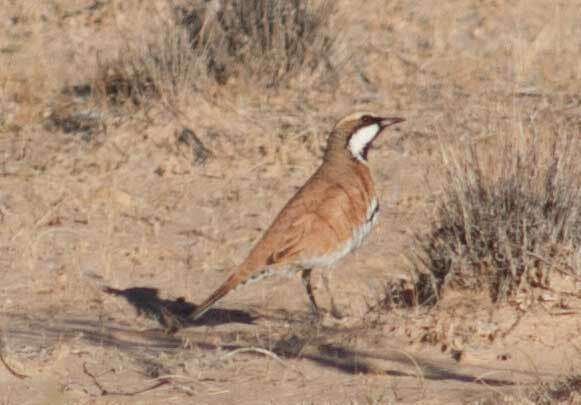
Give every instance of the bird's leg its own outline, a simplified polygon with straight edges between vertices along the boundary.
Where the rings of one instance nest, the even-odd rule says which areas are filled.
[[[319,316],[319,309],[314,297],[311,284],[311,275],[312,269],[306,269],[302,271],[302,281],[308,295],[310,302],[313,315],[318,318]]]
[[[171,336],[184,327],[183,322],[177,315],[173,314],[170,310],[165,307],[161,307],[160,314],[159,316],[160,322],[164,327],[164,333],[169,336]]]
[[[323,272],[322,275],[323,283],[328,293],[330,298],[331,310],[331,315],[337,319],[340,319],[344,317],[338,309],[333,298],[333,296],[331,292],[329,284],[330,280],[329,281],[330,276]]]

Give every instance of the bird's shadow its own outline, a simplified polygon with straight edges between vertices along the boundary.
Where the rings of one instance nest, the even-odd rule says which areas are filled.
[[[510,378],[501,378],[479,377],[475,370],[459,369],[454,365],[443,364],[403,353],[400,349],[375,351],[356,350],[335,341],[337,335],[354,332],[320,328],[314,328],[310,325],[304,324],[275,341],[267,350],[278,356],[289,359],[306,359],[327,368],[332,368],[347,374],[380,374],[398,377],[410,377],[428,380],[453,380],[458,382],[484,384],[488,386],[508,387],[516,383]],[[157,320],[167,333],[173,334],[177,322],[178,328],[199,325],[216,325],[232,323],[253,324],[257,318],[244,311],[219,309],[210,309],[204,316],[197,320],[189,320],[188,316],[196,309],[196,305],[188,302],[183,298],[168,300],[160,298],[158,289],[149,287],[133,287],[124,290],[106,287],[102,290],[107,294],[123,297],[136,309],[137,313]],[[180,347],[180,341],[172,336],[161,336],[155,333],[146,347],[163,350]],[[107,336],[103,336],[98,332],[87,330],[82,335],[102,344],[108,339],[119,348],[129,343]],[[235,350],[246,347],[261,347],[253,334],[243,346],[239,344],[220,346],[222,350]],[[194,332],[192,336],[199,347],[209,350],[218,348],[213,345],[205,342],[207,335],[202,338]],[[479,369],[480,374],[484,371],[505,372],[509,370],[495,369]],[[394,368],[393,364],[402,365],[402,369]],[[136,344],[132,342],[129,347]]]
[[[188,318],[198,306],[187,301],[182,297],[173,300],[159,298],[159,289],[148,287],[132,287],[124,289],[119,289],[108,287],[104,287],[103,292],[112,295],[122,297],[136,309],[138,315],[143,315],[149,318],[156,320],[168,333],[172,334],[182,328],[199,325],[208,325],[210,326],[231,323],[253,324],[256,318],[244,311],[237,310],[217,309],[210,309],[200,318],[195,320]]]

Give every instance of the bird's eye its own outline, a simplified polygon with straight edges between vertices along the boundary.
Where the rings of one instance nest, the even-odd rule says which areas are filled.
[[[368,115],[364,115],[361,119],[362,123],[366,124],[370,124],[370,123],[374,122],[374,118],[372,116]]]

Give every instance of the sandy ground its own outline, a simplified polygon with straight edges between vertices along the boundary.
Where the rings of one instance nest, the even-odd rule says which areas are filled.
[[[0,365],[0,398],[4,404],[143,404],[194,403],[285,404],[482,403],[495,395],[525,398],[523,393],[542,382],[580,372],[581,346],[579,283],[568,285],[568,295],[548,294],[545,300],[525,305],[493,305],[481,296],[449,296],[438,308],[386,309],[380,305],[388,285],[408,277],[406,256],[414,233],[423,230],[434,209],[440,146],[468,139],[488,143],[519,130],[521,121],[543,124],[557,117],[579,122],[581,79],[581,2],[577,1],[364,1],[340,0],[333,22],[339,28],[352,55],[335,90],[316,88],[263,90],[238,82],[192,97],[176,115],[159,106],[121,115],[104,112],[106,127],[94,133],[88,143],[81,135],[50,129],[45,121],[55,110],[65,108],[61,88],[88,80],[99,58],[115,57],[127,32],[138,32],[167,2],[66,0],[45,2],[0,0],[0,213],[0,346],[5,365]],[[300,278],[273,279],[239,289],[220,302],[205,321],[167,337],[156,319],[163,304],[182,312],[204,299],[245,255],[283,205],[318,166],[327,134],[336,119],[357,108],[406,116],[406,124],[383,135],[369,155],[381,203],[381,221],[364,247],[341,262],[331,274],[331,292],[347,323],[311,324]],[[195,164],[191,149],[175,141],[182,128],[190,127],[213,154],[204,165]],[[328,309],[330,298],[316,272],[317,297]]]

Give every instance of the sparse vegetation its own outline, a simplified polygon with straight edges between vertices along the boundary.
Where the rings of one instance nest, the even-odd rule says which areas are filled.
[[[529,392],[528,398],[536,404],[543,405],[549,405],[557,403],[572,404],[579,403],[581,400],[581,375],[572,375],[565,378],[552,382],[541,383],[539,386]]]
[[[568,405],[579,404],[581,400],[581,376],[575,374],[550,382],[543,382],[530,388],[524,388],[521,393],[513,395],[502,395],[496,394],[486,401],[478,402],[483,405],[504,405],[515,404],[548,405],[559,404]]]
[[[172,6],[172,17],[160,23],[159,33],[145,44],[129,43],[118,59],[102,64],[95,79],[94,87],[97,94],[116,104],[129,101],[135,106],[154,96],[173,104],[183,95],[205,88],[209,81],[223,85],[234,78],[274,88],[301,74],[308,83],[321,79],[330,80],[340,64],[335,61],[338,35],[330,32],[329,21],[333,11],[333,2],[327,0],[315,3],[309,0],[253,0],[249,1],[207,2],[194,2],[194,6],[184,7]]]
[[[299,72],[311,76],[320,68],[327,74],[336,67],[333,62],[337,33],[329,33],[329,19],[334,9],[333,2],[326,0],[319,2],[308,0],[253,0],[224,2],[220,9],[215,10],[195,8],[184,13],[181,23],[187,30],[193,49],[205,51],[208,71],[219,82],[224,82],[233,76],[242,75],[256,79],[269,86],[277,86]]]
[[[575,188],[564,187],[579,176],[579,131],[581,100],[581,3],[536,0],[440,2],[434,8],[412,1],[252,0],[62,0],[56,1],[0,0],[0,342],[0,403],[137,403],[160,404],[205,403],[470,403],[499,393],[492,403],[579,403],[581,276],[581,255],[576,262]],[[333,270],[330,296],[317,268],[313,280],[322,309],[331,309],[333,301],[343,318],[326,317],[314,324],[307,314],[300,278],[271,279],[241,288],[215,308],[209,319],[167,336],[246,254],[282,206],[319,164],[327,132],[338,117],[354,109],[405,117],[406,123],[383,134],[373,148],[370,164],[381,207],[381,219],[364,245]],[[404,256],[417,231],[427,231],[417,243],[416,279],[409,277]],[[433,190],[444,190],[434,196],[422,180],[429,173]],[[566,123],[552,134],[546,129],[555,122]],[[522,116],[533,118],[519,129]]]
[[[205,63],[204,54],[201,50],[193,49],[188,34],[185,29],[174,21],[161,23],[158,33],[145,44],[127,43],[117,59],[103,62],[99,66],[93,81],[92,87],[97,98],[114,105],[121,105],[129,103],[133,106],[139,106],[147,100],[158,98],[165,102],[173,105],[180,100],[180,96],[193,93],[197,84],[202,83],[205,78],[203,67]]]
[[[420,303],[433,303],[445,288],[456,288],[475,290],[487,289],[493,301],[501,301],[518,293],[529,292],[536,287],[548,287],[553,271],[569,273],[577,271],[575,262],[581,247],[581,193],[579,175],[577,140],[579,135],[574,128],[564,128],[549,134],[539,134],[530,126],[515,134],[508,134],[499,141],[498,146],[486,149],[473,143],[465,144],[459,150],[443,149],[444,185],[439,198],[436,217],[428,232],[418,236],[416,240],[413,261],[417,277],[417,298]]]

